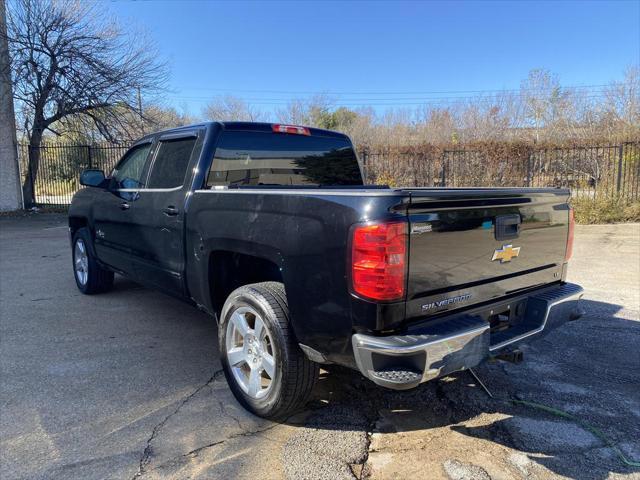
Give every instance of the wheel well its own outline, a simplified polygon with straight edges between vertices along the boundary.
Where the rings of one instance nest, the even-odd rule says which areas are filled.
[[[83,217],[69,217],[69,225],[71,237],[72,239],[76,232],[80,228],[88,226],[87,225],[87,219]]]
[[[211,288],[211,299],[215,312],[219,315],[226,299],[232,291],[241,286],[248,284],[267,281],[284,282],[281,271],[277,264],[263,258],[229,251],[216,251],[209,256],[209,284]]]

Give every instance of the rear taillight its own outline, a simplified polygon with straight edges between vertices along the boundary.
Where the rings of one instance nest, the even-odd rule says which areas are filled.
[[[382,301],[402,300],[405,294],[407,263],[407,222],[395,222],[393,223],[378,223],[355,226],[352,231],[351,266],[351,273],[352,289],[355,294],[368,299]]]
[[[573,208],[569,208],[569,215],[568,232],[566,250],[565,258],[565,262],[569,261],[572,256],[573,251],[574,235],[575,223],[574,212]]]
[[[273,132],[280,133],[284,133],[304,135],[310,136],[310,130],[305,127],[289,125],[273,124],[272,127]]]

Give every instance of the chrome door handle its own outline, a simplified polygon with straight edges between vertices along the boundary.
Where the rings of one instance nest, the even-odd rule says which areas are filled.
[[[120,209],[123,210],[128,210],[130,208],[130,204],[126,202],[122,202],[120,205]]]

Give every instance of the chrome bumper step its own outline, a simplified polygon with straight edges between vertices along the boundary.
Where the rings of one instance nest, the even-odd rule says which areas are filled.
[[[583,290],[579,285],[563,284],[547,288],[537,293],[526,295],[520,300],[526,300],[526,310],[522,321],[505,331],[490,333],[490,323],[474,310],[468,314],[460,314],[431,321],[412,327],[403,335],[380,336],[354,334],[352,338],[353,350],[358,367],[365,376],[381,386],[396,389],[412,388],[423,382],[460,370],[473,367],[500,351],[544,330],[555,328],[575,316],[577,309],[576,301],[582,296]],[[483,312],[493,309],[492,305],[484,307]]]
[[[494,352],[521,341],[544,330],[551,331],[570,319],[577,306],[570,303],[580,299],[584,291],[579,285],[566,283],[553,289],[544,291],[532,296],[527,299],[527,306],[524,321],[519,325],[513,327],[506,331],[491,335],[490,351]]]

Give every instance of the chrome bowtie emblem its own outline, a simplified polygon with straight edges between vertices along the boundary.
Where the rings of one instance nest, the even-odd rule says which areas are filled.
[[[510,262],[512,258],[518,257],[521,249],[521,247],[514,247],[511,245],[503,245],[503,247],[495,250],[492,257],[492,261],[500,260],[500,263]]]

